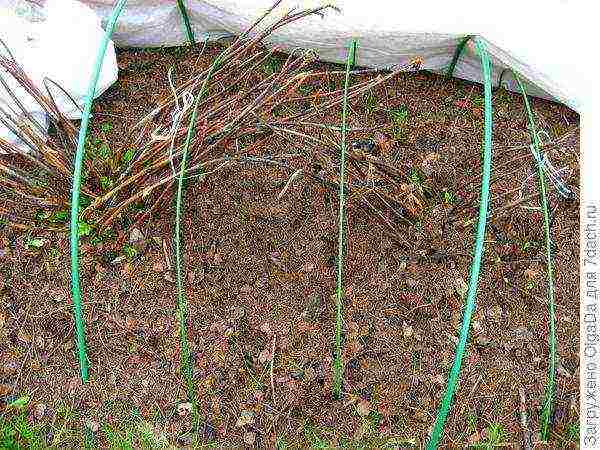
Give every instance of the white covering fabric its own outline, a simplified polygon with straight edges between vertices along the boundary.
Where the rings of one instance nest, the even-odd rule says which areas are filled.
[[[4,42],[12,55],[36,85],[45,93],[44,79],[48,78],[66,90],[77,103],[76,105],[58,89],[48,84],[59,109],[68,117],[74,119],[80,118],[86,92],[91,78],[97,51],[104,34],[100,19],[90,7],[75,0],[47,0],[43,8],[38,8],[20,0],[0,0],[0,37]],[[100,95],[117,80],[118,72],[114,45],[111,41],[108,46],[97,86],[96,96]],[[25,109],[43,123],[47,123],[43,108],[11,78],[0,72]],[[0,103],[8,110],[18,111],[14,101],[0,85]],[[0,137],[12,143],[17,143],[16,137],[0,123]],[[2,47],[0,51],[4,57],[9,56]]]
[[[341,12],[329,11],[324,18],[316,17],[307,18],[281,29],[269,38],[270,42],[284,49],[301,47],[315,49],[323,61],[344,62],[350,38],[359,39],[358,61],[360,65],[383,68],[405,63],[414,57],[423,57],[425,69],[441,71],[449,65],[457,45],[463,36],[474,34],[485,40],[492,58],[496,84],[505,68],[515,69],[526,82],[530,94],[563,103],[579,112],[592,79],[586,72],[586,48],[576,44],[584,39],[582,21],[591,11],[592,5],[575,4],[567,0],[505,0],[501,2],[483,2],[475,0],[401,2],[397,0],[358,1],[343,0],[334,2]],[[114,35],[116,45],[144,47],[181,45],[186,42],[186,33],[175,0],[129,0]],[[271,4],[273,0],[185,0],[197,40],[214,39],[229,34],[239,34]],[[472,46],[468,46],[453,75],[481,83],[480,62]],[[304,8],[323,4],[318,0],[284,0],[277,10],[279,14],[294,7]],[[113,0],[83,0],[103,17],[108,17]],[[518,87],[508,71],[502,78],[507,88],[517,91]]]

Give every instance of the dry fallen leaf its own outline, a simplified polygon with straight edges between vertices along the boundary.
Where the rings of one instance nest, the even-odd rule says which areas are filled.
[[[269,349],[265,349],[259,354],[258,359],[258,360],[260,364],[264,364],[268,362],[273,358]]]
[[[261,324],[260,329],[262,332],[268,335],[272,335],[272,331],[269,323],[267,322],[263,322],[265,323]]]
[[[8,396],[8,395],[11,391],[11,387],[7,384],[0,384],[0,397],[3,397]]]
[[[405,322],[402,323],[403,336],[406,338],[410,338],[414,333],[413,327],[409,325]]]
[[[369,401],[362,399],[357,405],[356,409],[358,414],[362,417],[367,417],[370,413],[371,409],[371,405]]]
[[[310,324],[304,321],[302,321],[298,323],[298,330],[300,333],[304,333],[309,332],[316,331],[316,326]]]
[[[538,272],[535,267],[532,266],[525,270],[525,274],[526,276],[529,280],[533,280],[537,277],[538,273]]]
[[[165,266],[163,262],[161,261],[155,261],[153,264],[152,269],[154,272],[159,273],[164,271],[165,270]]]
[[[33,409],[33,413],[34,417],[38,420],[42,419],[45,413],[47,408],[45,404],[41,403],[37,403],[34,407]]]
[[[459,277],[454,280],[455,289],[460,298],[464,300],[466,298],[468,290],[468,286],[467,284],[462,277]]]
[[[474,445],[480,442],[481,440],[481,436],[479,432],[477,431],[476,431],[468,438],[468,442],[470,445]]]
[[[374,139],[376,143],[379,147],[381,151],[382,154],[386,154],[389,153],[392,146],[392,142],[390,138],[384,134],[378,131],[374,135]]]
[[[192,405],[189,401],[184,403],[180,403],[177,407],[177,411],[180,416],[185,416],[189,415],[192,411]]]

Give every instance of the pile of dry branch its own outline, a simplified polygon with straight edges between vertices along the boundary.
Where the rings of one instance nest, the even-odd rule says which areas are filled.
[[[185,179],[197,181],[233,164],[269,164],[289,169],[290,183],[300,176],[338,193],[340,124],[328,123],[323,118],[340,109],[343,99],[343,71],[314,69],[317,55],[310,51],[292,51],[281,65],[268,74],[259,69],[274,56],[277,50],[265,48],[263,41],[277,29],[309,15],[326,13],[327,7],[291,12],[267,24],[276,5],[243,34],[222,51],[217,70],[210,74],[210,68],[198,69],[188,80],[176,87],[172,84],[172,72],[167,73],[172,89],[141,121],[131,128],[128,148],[116,149],[108,159],[97,158],[87,149],[82,190],[86,202],[80,219],[102,231],[126,214],[134,214],[133,221],[140,222],[162,206],[167,205],[179,172],[182,150],[192,115],[192,105],[205,81],[207,87],[199,103],[193,138],[189,150]],[[26,151],[0,140],[0,172],[0,216],[9,224],[23,228],[39,225],[65,227],[71,187],[74,152],[78,128],[63,116],[53,100],[52,91],[59,88],[47,80],[46,92],[39,91],[8,52],[0,61],[0,82],[8,89],[7,76],[17,81],[49,114],[52,129],[49,133],[22,107],[15,111],[0,106],[0,121],[26,144]],[[347,191],[352,201],[385,225],[392,234],[398,236],[396,224],[417,214],[421,204],[420,193],[409,188],[407,176],[381,155],[391,143],[382,133],[376,141],[354,142],[349,150]],[[411,65],[384,72],[356,69],[348,95],[349,100],[359,101],[365,93],[406,71],[418,69],[419,61]]]

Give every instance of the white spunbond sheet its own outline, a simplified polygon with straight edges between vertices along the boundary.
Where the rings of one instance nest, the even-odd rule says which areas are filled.
[[[484,2],[472,0],[400,2],[396,0],[362,1],[331,1],[341,12],[331,10],[322,17],[309,17],[278,30],[268,41],[284,49],[309,48],[316,50],[323,61],[344,62],[350,39],[359,39],[358,65],[384,68],[405,63],[415,57],[423,57],[425,69],[441,71],[449,65],[457,45],[465,35],[478,35],[486,41],[493,63],[493,76],[497,84],[504,69],[514,69],[525,81],[530,94],[563,103],[579,112],[588,92],[591,77],[586,73],[586,47],[575,45],[584,39],[585,28],[582,24],[583,17],[592,13],[590,6],[563,0],[506,0],[502,2]],[[175,0],[130,0],[122,14],[113,37],[117,45],[143,47],[180,45],[186,42],[186,34]],[[272,4],[273,0],[185,0],[187,9],[197,40],[241,33]],[[468,46],[453,75],[481,83],[481,68],[479,60],[472,47]],[[317,0],[284,0],[275,12],[280,15],[293,8],[313,7],[325,3]],[[107,17],[112,7],[112,0],[83,0],[102,16]],[[501,77],[507,88],[516,91],[518,87],[508,71]]]
[[[41,9],[22,0],[0,0],[0,36],[14,58],[21,66],[38,88],[45,92],[44,79],[52,80],[65,90],[76,101],[77,105],[52,84],[48,84],[59,109],[69,118],[74,119],[79,118],[92,73],[98,49],[104,34],[100,19],[90,7],[75,0],[47,0]],[[96,91],[97,97],[117,80],[118,73],[114,44],[110,42],[105,56]],[[44,109],[28,94],[21,88],[13,78],[0,69],[0,73],[26,110],[47,125]],[[12,111],[14,115],[22,113],[4,87],[0,86],[0,103],[5,111]],[[16,144],[16,137],[0,123],[0,138]],[[4,48],[0,48],[0,56],[10,58]]]

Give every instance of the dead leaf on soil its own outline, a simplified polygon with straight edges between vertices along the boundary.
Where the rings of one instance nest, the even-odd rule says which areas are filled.
[[[454,279],[455,290],[462,300],[466,299],[467,294],[468,290],[468,285],[462,277],[458,277]]]
[[[307,261],[302,266],[300,270],[307,273],[312,272],[316,269],[316,265],[313,262]]]
[[[3,397],[8,396],[8,395],[11,391],[11,387],[7,384],[0,384],[0,397]]]
[[[304,321],[302,321],[298,323],[298,330],[300,333],[304,333],[316,331],[317,327],[315,325],[311,325],[311,324]]]
[[[184,403],[180,403],[177,407],[177,411],[180,416],[188,416],[192,411],[192,405],[189,401]]]
[[[269,349],[265,349],[259,354],[258,359],[258,360],[260,364],[264,364],[272,360],[272,355]]]
[[[17,333],[17,339],[22,342],[25,343],[30,343],[32,339],[30,335],[22,329],[18,329],[20,330]]]
[[[389,154],[390,151],[392,147],[392,141],[389,137],[382,133],[378,131],[374,133],[374,139],[376,143],[380,149],[382,154]]]
[[[160,273],[164,271],[165,270],[165,266],[163,262],[161,261],[155,261],[152,266],[152,270],[157,273]]]
[[[37,403],[33,409],[33,413],[34,417],[38,420],[42,419],[45,413],[47,408],[45,404],[41,403]]]
[[[369,401],[362,399],[357,405],[356,410],[358,414],[362,417],[367,417],[370,413],[371,409],[371,405]]]
[[[481,440],[481,436],[479,432],[478,431],[474,431],[476,432],[471,435],[470,435],[468,439],[468,443],[471,445],[474,445],[480,442]]]
[[[144,236],[141,231],[137,228],[133,228],[131,232],[130,231],[129,242],[131,243],[135,243],[145,240]]]
[[[402,327],[403,332],[403,336],[406,338],[409,338],[414,334],[413,327],[409,325],[405,322],[403,322]]]
[[[269,323],[268,322],[264,322],[260,327],[260,331],[268,335],[271,335],[272,333],[271,327]]]
[[[532,266],[525,270],[525,274],[526,276],[529,280],[533,280],[537,277],[538,273],[538,272],[534,266]]]

